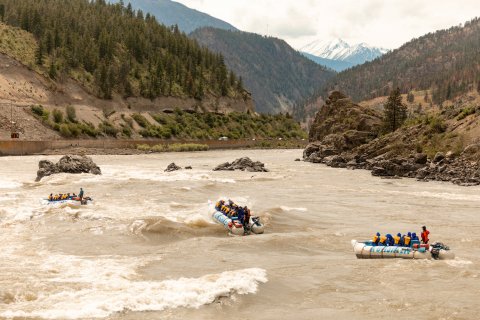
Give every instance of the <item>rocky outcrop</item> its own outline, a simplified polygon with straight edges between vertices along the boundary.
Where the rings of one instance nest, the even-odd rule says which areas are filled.
[[[36,181],[40,181],[43,177],[48,176],[59,173],[71,173],[75,174],[80,173],[89,173],[97,175],[101,174],[100,168],[95,164],[91,158],[87,156],[73,155],[65,155],[55,164],[48,160],[41,160],[39,163],[39,169],[37,172],[37,176]]]
[[[370,126],[368,131],[365,126],[361,132],[356,122],[362,122],[362,116],[357,116],[355,121],[345,121],[345,117],[354,114],[358,111],[358,107],[353,104],[342,94],[338,92],[333,92],[328,99],[326,109],[319,110],[315,122],[310,133],[310,139],[318,139],[307,146],[303,155],[305,161],[316,163],[323,163],[332,167],[341,168],[370,170],[372,175],[386,178],[401,177],[415,178],[422,181],[449,181],[464,186],[480,185],[480,144],[473,144],[468,146],[461,152],[436,152],[430,159],[427,154],[419,151],[428,145],[428,139],[438,133],[431,124],[426,123],[403,127],[396,131],[377,138],[372,138],[380,123]]]
[[[360,146],[376,138],[381,124],[381,116],[376,112],[372,110],[355,104],[342,93],[338,91],[332,91],[326,101],[326,103],[317,114],[314,122],[309,133],[309,139],[311,142],[305,150],[303,156],[306,161],[317,163],[324,162],[324,158],[341,154]],[[334,159],[334,165],[343,167],[349,161],[339,161],[338,157]],[[331,158],[327,160],[331,162]]]
[[[239,170],[243,171],[254,172],[268,172],[269,170],[265,168],[265,167],[264,163],[257,161],[253,162],[250,158],[246,157],[244,157],[236,160],[231,163],[227,162],[224,163],[219,165],[215,168],[212,170],[217,171],[223,171],[221,170],[230,171]]]
[[[182,168],[178,166],[174,163],[172,163],[167,166],[167,168],[163,171],[167,172],[171,172],[179,170],[183,169]]]

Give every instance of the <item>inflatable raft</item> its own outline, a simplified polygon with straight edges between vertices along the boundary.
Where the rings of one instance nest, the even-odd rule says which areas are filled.
[[[250,221],[245,228],[240,221],[234,217],[230,218],[220,211],[216,210],[212,215],[213,220],[218,223],[223,225],[231,234],[240,236],[241,235],[249,234],[251,232],[257,234],[262,234],[264,231],[264,225],[260,221],[259,217],[250,217]]]
[[[449,247],[441,243],[434,243],[431,245],[425,245],[415,244],[411,247],[397,246],[377,246],[371,241],[362,241],[352,240],[352,247],[358,259],[379,259],[392,258],[415,259],[438,259],[443,260],[454,259],[455,255],[449,248]]]
[[[61,206],[65,205],[70,206],[75,206],[90,205],[93,203],[93,199],[90,198],[86,198],[82,200],[76,199],[52,200],[44,199],[43,198],[42,203],[43,205],[56,206]]]

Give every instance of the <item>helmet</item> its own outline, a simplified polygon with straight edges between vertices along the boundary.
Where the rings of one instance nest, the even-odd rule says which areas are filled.
[[[380,233],[378,232],[377,231],[376,236],[380,236]]]
[[[401,233],[397,233],[397,236],[400,237],[401,237]]]
[[[422,229],[425,230],[426,230],[426,226],[422,226]]]
[[[408,232],[408,235],[410,238],[412,234],[410,233],[412,232]]]
[[[416,233],[412,233],[412,237],[415,238],[416,237]]]

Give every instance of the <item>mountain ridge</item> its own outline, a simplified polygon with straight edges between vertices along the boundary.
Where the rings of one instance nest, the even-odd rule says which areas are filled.
[[[194,39],[211,50],[221,53],[225,58],[226,65],[238,75],[242,77],[245,87],[250,91],[255,102],[256,110],[267,113],[292,112],[296,104],[312,94],[319,85],[326,83],[327,79],[333,77],[334,72],[311,61],[292,48],[283,40],[275,38],[262,36],[257,34],[238,31],[230,31],[206,27],[199,29],[189,35]]]
[[[370,46],[366,43],[362,43],[351,45],[341,39],[336,39],[331,41],[319,40],[314,41],[304,46],[299,49],[300,52],[308,54],[308,57],[317,63],[322,62],[328,67],[338,71],[342,71],[349,68],[375,59],[385,54],[389,50]],[[343,62],[344,64],[339,64],[339,62]],[[321,60],[323,59],[329,59],[327,60]]]
[[[177,2],[169,0],[124,0],[125,6],[130,2],[133,8],[142,10],[145,14],[149,13],[155,16],[158,21],[168,26],[177,25],[180,30],[188,34],[199,28],[208,26],[228,30],[239,30],[229,23],[205,13],[191,8],[187,6]],[[111,2],[116,3],[120,2],[122,0],[111,0]]]

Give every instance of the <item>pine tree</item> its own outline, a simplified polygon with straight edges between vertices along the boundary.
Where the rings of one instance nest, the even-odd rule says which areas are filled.
[[[44,63],[44,47],[42,41],[39,41],[39,44],[35,53],[35,61],[37,65],[43,65]]]
[[[410,91],[407,95],[407,100],[409,103],[413,103],[415,98],[413,93],[411,92]]]
[[[389,132],[393,132],[400,128],[406,119],[407,115],[407,107],[403,104],[402,99],[399,87],[398,89],[393,90],[390,95],[384,107],[384,124],[386,128]]]

